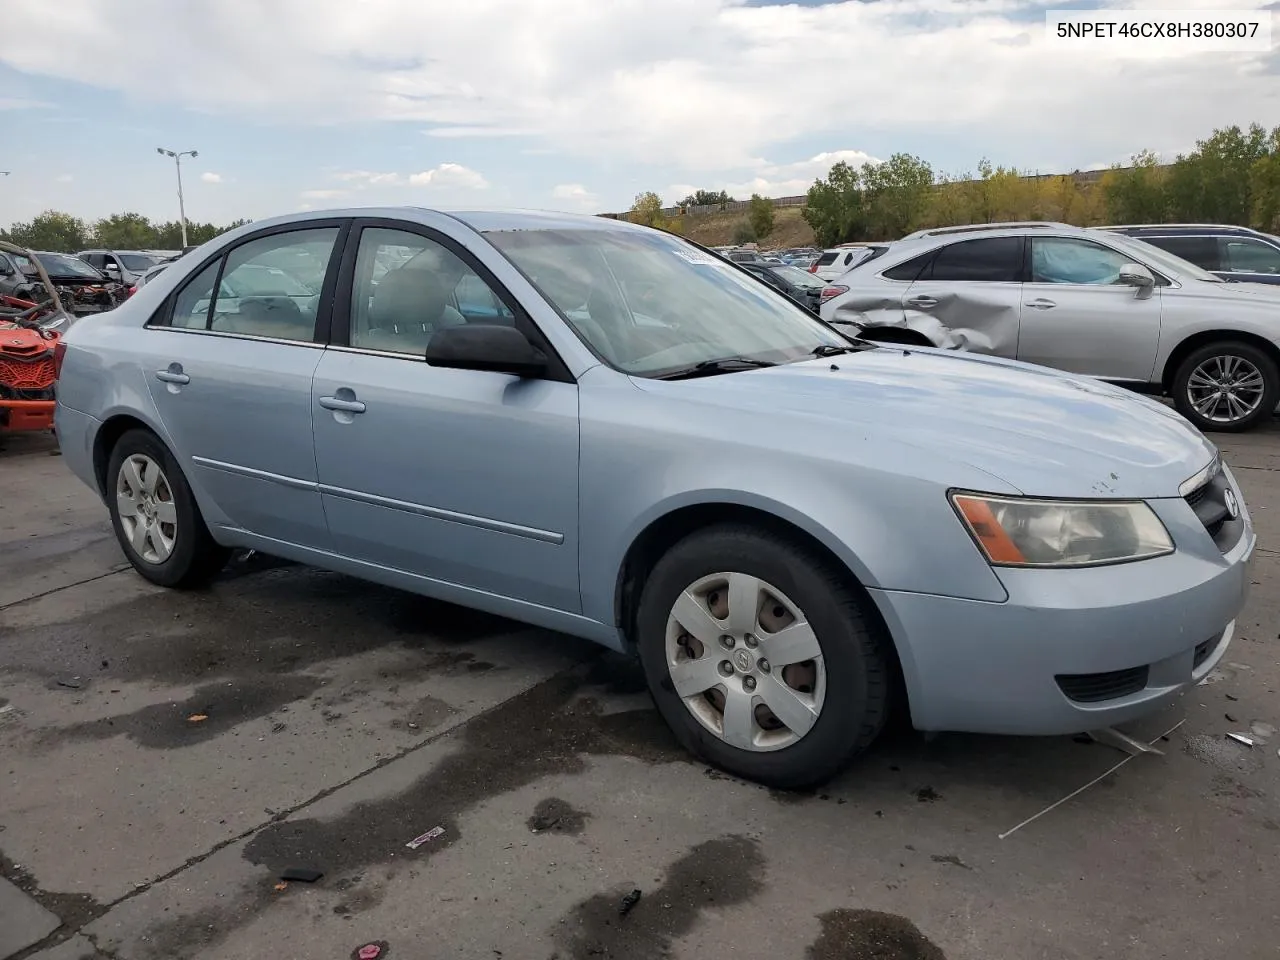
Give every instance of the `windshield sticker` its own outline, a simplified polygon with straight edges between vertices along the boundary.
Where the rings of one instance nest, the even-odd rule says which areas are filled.
[[[675,255],[692,264],[715,265],[718,261],[711,255],[696,251],[675,250]]]

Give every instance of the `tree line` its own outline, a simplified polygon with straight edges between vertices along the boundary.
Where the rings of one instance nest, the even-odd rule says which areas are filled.
[[[1049,220],[1088,226],[1112,223],[1208,222],[1245,226],[1280,233],[1280,126],[1269,132],[1255,123],[1245,130],[1235,126],[1216,130],[1189,152],[1164,165],[1151,151],[1138,152],[1127,166],[1116,164],[1099,177],[1085,178],[1074,174],[1042,176],[982,160],[976,171],[953,176],[936,173],[928,162],[901,152],[882,162],[854,166],[839,161],[809,188],[802,214],[821,246],[868,240],[894,240],[921,228],[1004,221]],[[773,230],[773,205],[755,194],[745,216],[734,226],[735,243],[766,239]],[[627,217],[634,221],[679,231],[680,220],[665,217],[658,194],[640,193]],[[731,202],[726,192],[697,191],[681,204]]]
[[[117,213],[90,223],[65,212],[47,210],[27,222],[14,223],[8,229],[0,230],[0,238],[31,250],[70,253],[97,247],[120,250],[179,250],[183,248],[181,223],[177,221],[154,222],[139,213]],[[187,241],[189,245],[201,244],[224,232],[246,224],[249,220],[237,220],[225,225],[187,221]]]

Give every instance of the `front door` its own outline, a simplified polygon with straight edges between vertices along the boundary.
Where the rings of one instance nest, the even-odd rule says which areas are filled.
[[[1160,335],[1161,305],[1160,287],[1141,289],[1118,283],[1119,272],[1132,258],[1105,245],[1081,238],[1032,236],[1029,278],[1023,289],[1018,359],[1104,379],[1147,383],[1152,376]]]
[[[336,282],[338,240],[345,224],[331,220],[308,228],[271,233],[246,240],[198,271],[171,299],[168,315],[149,326],[143,372],[157,409],[185,472],[214,503],[225,524],[274,540],[321,549],[328,547],[328,532],[318,491],[312,436],[311,379],[324,352],[333,286]],[[331,261],[327,291],[276,266],[300,252]]]
[[[335,550],[342,555],[444,582],[573,613],[581,609],[578,576],[578,391],[569,379],[522,379],[508,374],[431,367],[423,359],[428,340],[439,327],[470,322],[532,324],[480,263],[456,242],[417,226],[363,225],[354,260],[344,272],[338,310],[348,319],[348,347],[336,346],[344,318],[335,317],[335,346],[326,351],[315,374],[313,394],[316,459],[320,488]]]

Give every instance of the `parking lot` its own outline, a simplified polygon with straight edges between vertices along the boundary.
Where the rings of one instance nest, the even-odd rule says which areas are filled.
[[[930,741],[899,727],[842,778],[815,795],[778,795],[708,770],[680,753],[650,705],[637,669],[580,641],[264,557],[237,563],[208,591],[175,594],[148,585],[127,567],[98,500],[66,471],[47,439],[17,438],[0,456],[0,774],[0,917],[0,954],[49,960],[200,958],[347,958],[373,942],[390,958],[628,958],[741,956],[772,959],[1275,957],[1280,809],[1278,606],[1280,522],[1280,425],[1246,435],[1217,438],[1245,489],[1260,537],[1249,605],[1221,668],[1173,709],[1129,731],[1158,747],[1014,833],[1007,831],[1110,769],[1126,755],[1102,743],[942,735]],[[314,882],[280,879],[290,869],[322,873]]]

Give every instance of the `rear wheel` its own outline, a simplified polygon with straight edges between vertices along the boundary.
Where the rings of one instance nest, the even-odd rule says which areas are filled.
[[[210,580],[225,564],[230,552],[216,543],[209,533],[182,472],[165,446],[154,434],[144,430],[130,430],[121,436],[112,451],[107,470],[107,497],[113,528],[127,558],[141,575],[155,584],[170,587],[197,586]]]
[[[889,711],[890,673],[884,643],[844,576],[802,546],[736,524],[698,532],[676,545],[656,564],[643,590],[637,622],[637,639],[648,682],[658,708],[682,744],[693,753],[731,773],[775,787],[798,789],[817,785],[833,776],[877,737]]]
[[[1221,341],[1200,347],[1187,356],[1180,365],[1173,381],[1173,399],[1180,413],[1203,431],[1237,432],[1249,429],[1271,416],[1280,400],[1280,375],[1272,358],[1258,347],[1240,341]]]

